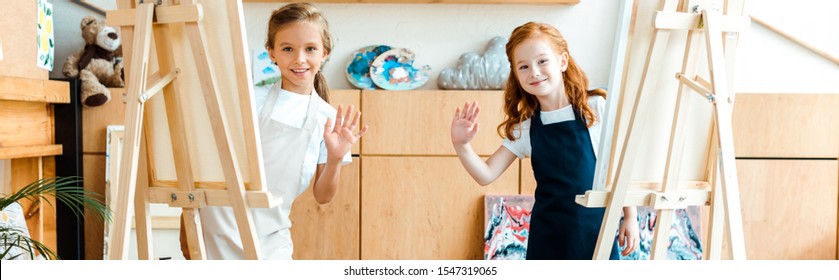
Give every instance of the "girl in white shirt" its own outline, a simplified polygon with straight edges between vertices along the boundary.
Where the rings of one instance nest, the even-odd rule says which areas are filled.
[[[361,112],[354,112],[351,105],[344,113],[341,105],[336,110],[328,104],[328,87],[321,70],[332,46],[327,21],[314,5],[306,3],[292,3],[274,11],[269,21],[267,39],[265,45],[272,60],[280,69],[281,81],[273,85],[264,98],[257,101],[259,125],[267,187],[271,194],[282,199],[281,204],[272,208],[252,208],[253,218],[259,242],[258,246],[263,259],[291,259],[293,247],[290,231],[291,223],[289,218],[292,202],[309,187],[310,180],[314,179],[313,193],[317,202],[323,204],[328,203],[334,196],[339,185],[341,166],[351,162],[350,149],[367,130],[366,124],[356,135],[352,131],[356,128]],[[208,259],[244,259],[241,242],[232,209],[228,207],[203,207],[200,211],[204,239]]]

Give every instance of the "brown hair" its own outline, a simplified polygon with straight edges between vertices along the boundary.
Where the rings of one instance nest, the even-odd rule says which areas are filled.
[[[288,24],[307,21],[315,24],[320,27],[324,50],[327,55],[331,54],[332,44],[332,39],[326,19],[313,4],[307,3],[291,3],[273,11],[268,24],[268,32],[266,38],[265,47],[269,50],[273,49],[274,40],[274,36],[277,32]],[[328,56],[316,74],[314,81],[314,89],[324,101],[329,102],[329,89],[325,78],[321,71],[324,65],[328,60]]]
[[[527,39],[536,38],[548,41],[558,55],[568,51],[567,42],[556,28],[548,24],[533,22],[529,22],[514,29],[506,46],[506,53],[510,63],[511,71],[504,92],[504,102],[503,109],[506,115],[505,120],[497,127],[497,131],[500,136],[511,140],[515,139],[513,132],[515,126],[530,118],[535,112],[539,104],[535,96],[528,93],[523,89],[518,80],[513,60],[515,48]],[[588,90],[589,83],[586,75],[569,54],[568,59],[568,67],[562,75],[564,82],[565,92],[569,101],[573,107],[588,122],[586,126],[591,127],[597,120],[595,114],[588,104],[588,97],[592,95],[606,97],[606,91],[602,89]]]

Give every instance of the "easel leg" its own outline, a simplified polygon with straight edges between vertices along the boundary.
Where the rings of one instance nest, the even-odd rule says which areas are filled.
[[[152,232],[149,205],[148,188],[149,184],[148,175],[148,166],[146,152],[147,142],[142,140],[140,154],[145,155],[139,157],[138,171],[134,204],[135,213],[134,218],[136,226],[136,234],[138,249],[138,260],[150,260],[153,255],[153,248],[151,240]]]
[[[641,137],[641,133],[637,132],[633,133],[633,124],[640,123],[636,120],[645,120],[647,110],[639,110],[640,106],[648,103],[642,97],[649,96],[654,87],[649,85],[645,87],[646,76],[656,77],[659,67],[655,67],[663,57],[663,49],[667,48],[670,34],[669,30],[660,30],[656,29],[653,33],[646,59],[647,62],[644,67],[628,126],[616,173],[615,181],[610,192],[610,197],[603,220],[600,233],[595,250],[594,259],[609,259],[614,241],[614,233],[618,231],[618,226],[628,189]],[[661,0],[660,11],[676,11],[678,1],[672,0]]]
[[[128,244],[127,240],[130,228],[130,219],[131,215],[129,205],[133,202],[136,188],[136,182],[142,122],[143,103],[139,101],[140,94],[144,91],[146,78],[151,32],[153,9],[153,3],[139,4],[137,10],[133,49],[134,51],[131,55],[132,64],[130,68],[127,93],[128,103],[125,116],[126,135],[119,178],[118,197],[116,201],[116,207],[114,223],[114,236],[113,243],[107,248],[111,251],[107,254],[110,259],[127,259],[127,248]]]
[[[689,101],[691,100],[689,95],[689,88],[683,83],[679,83],[676,99],[674,118],[671,127],[671,131],[669,147],[666,161],[662,191],[666,193],[670,193],[678,191],[679,183],[679,173],[681,169],[682,157],[686,138],[685,135],[686,120],[689,115]],[[670,243],[670,235],[671,225],[675,215],[675,209],[659,209],[656,213],[656,223],[655,230],[651,247],[650,259],[667,259],[667,254]],[[689,30],[687,36],[682,64],[682,68],[680,73],[689,77],[694,76],[696,71],[697,51],[699,47],[698,43],[701,35],[693,30]]]
[[[732,250],[732,259],[737,260],[745,260],[746,258],[741,209],[740,205],[738,181],[736,171],[736,163],[734,155],[734,145],[732,131],[732,106],[733,100],[730,96],[726,72],[722,42],[722,34],[719,24],[719,13],[705,11],[701,14],[705,20],[705,32],[713,92],[716,94],[715,119],[719,144],[720,173],[726,221],[731,234],[729,242]]]
[[[219,96],[211,60],[206,50],[207,42],[203,27],[199,22],[187,22],[186,31],[188,35],[201,83],[202,91],[212,126],[214,137],[225,178],[232,208],[233,208],[242,242],[245,258],[250,259],[260,259],[261,254],[257,242],[257,237],[250,207],[246,204],[245,185],[237,161],[236,153],[233,147],[228,123],[224,114],[223,104]]]
[[[168,124],[179,190],[187,192],[193,191],[195,186],[186,135],[186,128],[182,102],[179,96],[178,85],[179,81],[176,79],[162,88],[165,104]],[[185,236],[181,242],[185,242],[187,254],[189,260],[202,260],[206,257],[199,215],[195,208],[184,207],[182,211],[182,231]],[[171,31],[167,25],[159,25],[154,27],[155,41],[158,59],[159,71],[165,75],[169,73],[176,73],[181,71],[175,67],[174,53],[170,38]]]

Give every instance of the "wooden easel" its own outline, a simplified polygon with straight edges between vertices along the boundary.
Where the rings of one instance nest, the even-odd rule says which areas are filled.
[[[618,228],[622,210],[626,206],[647,206],[657,210],[657,218],[650,259],[666,259],[669,242],[669,231],[674,215],[674,210],[696,205],[711,205],[710,235],[706,242],[705,259],[720,259],[723,233],[730,246],[733,260],[745,260],[746,256],[742,224],[732,129],[732,113],[734,98],[732,90],[734,56],[738,33],[746,30],[749,26],[749,18],[742,15],[743,0],[726,0],[726,15],[702,5],[683,5],[682,11],[677,11],[679,0],[662,0],[654,16],[654,30],[631,115],[611,191],[593,190],[577,197],[577,203],[587,207],[605,207],[606,209],[593,259],[609,259],[615,234]],[[644,110],[638,109],[641,104],[649,103],[648,97],[653,90],[657,77],[648,73],[661,65],[671,30],[686,30],[688,34],[681,72],[675,74],[679,84],[664,174],[663,183],[629,183],[634,165],[640,163],[636,160],[643,131],[633,131],[633,124],[647,121]],[[688,107],[687,88],[700,94],[713,106],[713,131],[705,181],[679,181],[679,172],[684,148],[686,119],[689,115],[684,112]],[[707,54],[710,82],[695,74],[699,43],[704,39]],[[725,225],[729,231],[722,232]]]
[[[131,214],[129,205],[134,205],[139,259],[151,259],[149,203],[163,203],[183,209],[184,229],[187,234],[190,259],[206,259],[197,207],[210,206],[231,206],[234,211],[246,258],[259,260],[260,254],[250,209],[271,207],[279,203],[265,189],[258,132],[254,127],[256,121],[253,108],[250,68],[245,45],[243,12],[240,0],[227,0],[227,7],[230,21],[239,95],[250,169],[250,185],[244,182],[232,142],[231,133],[221,100],[212,62],[208,54],[207,41],[202,23],[203,7],[194,0],[172,5],[161,5],[163,1],[135,4],[133,0],[119,0],[118,10],[108,11],[107,24],[121,27],[124,48],[127,89],[125,123],[125,146],[121,157],[115,215],[112,233],[112,243],[108,247],[108,259],[126,259]],[[184,24],[196,66],[207,111],[224,176],[224,182],[200,182],[193,176],[184,121],[185,104],[181,104],[177,95],[192,92],[179,92],[178,76],[193,73],[182,73],[175,62],[170,28],[174,24]],[[159,181],[154,174],[153,145],[149,145],[150,134],[149,121],[144,112],[144,104],[162,90],[164,99],[177,178],[177,182]],[[153,74],[149,73],[150,40],[153,35],[155,40],[159,71]]]

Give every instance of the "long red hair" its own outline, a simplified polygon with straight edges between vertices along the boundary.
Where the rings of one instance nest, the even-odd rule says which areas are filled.
[[[503,109],[506,115],[505,120],[497,127],[498,135],[508,139],[515,140],[513,133],[515,126],[530,118],[537,110],[539,103],[535,96],[526,92],[519,83],[515,69],[514,54],[516,47],[527,39],[536,38],[548,41],[559,57],[563,53],[568,53],[568,67],[562,74],[565,92],[569,101],[575,110],[580,113],[587,122],[587,126],[591,127],[597,120],[596,115],[588,104],[588,100],[591,95],[606,97],[606,91],[602,89],[588,90],[589,83],[587,76],[571,56],[568,50],[567,42],[556,28],[548,24],[535,22],[529,22],[514,29],[506,45],[506,52],[510,65],[511,71],[504,92],[504,102]]]

